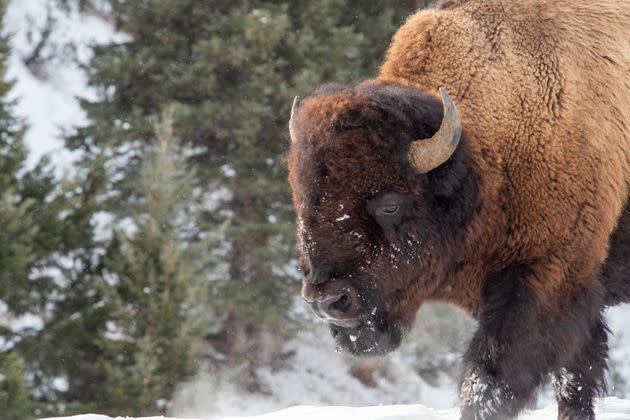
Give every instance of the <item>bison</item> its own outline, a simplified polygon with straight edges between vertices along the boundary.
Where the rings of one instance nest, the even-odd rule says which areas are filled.
[[[397,348],[421,304],[428,300],[446,301],[461,307],[478,321],[478,327],[464,356],[460,393],[461,419],[501,419],[518,415],[549,376],[555,388],[560,419],[593,419],[593,398],[603,391],[607,354],[607,328],[601,312],[610,305],[630,300],[630,208],[627,203],[630,174],[630,2],[623,0],[462,0],[445,2],[410,16],[394,37],[378,76],[355,86],[323,85],[307,98],[295,100],[290,119],[289,177],[297,218],[303,296],[317,316],[327,321],[338,347],[356,355],[380,355]]]

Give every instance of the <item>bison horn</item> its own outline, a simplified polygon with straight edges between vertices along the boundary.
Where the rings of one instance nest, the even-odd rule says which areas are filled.
[[[411,144],[409,154],[410,159],[421,173],[426,173],[446,162],[456,149],[460,139],[462,130],[460,117],[454,104],[444,88],[440,86],[439,91],[442,97],[444,112],[443,119],[440,128],[431,138],[414,140]]]
[[[294,119],[297,110],[299,106],[300,99],[298,95],[294,99],[292,106],[290,119],[289,122],[289,130],[292,143],[296,141],[296,129]]]

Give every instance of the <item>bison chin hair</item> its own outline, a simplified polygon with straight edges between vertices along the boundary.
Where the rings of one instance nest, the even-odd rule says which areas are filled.
[[[402,341],[404,334],[404,330],[403,326],[396,323],[389,323],[383,314],[375,313],[362,317],[360,324],[356,327],[346,327],[330,324],[330,330],[336,344],[337,351],[350,354],[354,356],[382,356],[397,349]]]

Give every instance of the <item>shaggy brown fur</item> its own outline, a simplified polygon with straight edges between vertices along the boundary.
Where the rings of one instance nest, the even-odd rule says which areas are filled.
[[[555,377],[561,419],[592,418],[592,397],[601,386],[606,354],[606,329],[601,317],[602,306],[630,298],[630,280],[625,274],[629,224],[624,219],[613,237],[611,256],[608,244],[625,207],[630,179],[630,2],[622,0],[472,0],[447,2],[411,16],[395,35],[378,78],[351,89],[326,85],[302,104],[295,117],[297,130],[289,158],[290,181],[299,222],[305,299],[315,301],[344,287],[356,289],[364,312],[373,308],[372,317],[362,315],[358,342],[348,342],[346,329],[332,326],[339,345],[362,354],[395,348],[423,300],[438,299],[457,304],[479,319],[480,326],[467,353],[461,392],[463,418],[501,418],[518,414],[549,372]],[[443,85],[459,108],[465,135],[450,161],[425,175],[416,172],[406,156],[411,140],[430,137],[439,126],[442,114],[436,92]],[[409,203],[397,224],[385,225],[366,210],[366,205],[385,191],[395,191],[401,203]]]
[[[445,86],[458,105],[476,164],[483,175],[481,186],[485,203],[492,204],[478,219],[479,226],[470,226],[475,234],[467,236],[472,253],[479,253],[478,240],[495,245],[494,249],[484,250],[502,265],[511,261],[540,260],[535,292],[553,307],[574,294],[569,288],[579,287],[578,282],[588,281],[593,270],[606,259],[608,240],[626,199],[630,172],[630,3],[622,1],[469,1],[450,10],[427,10],[412,16],[395,36],[378,80],[403,83],[426,92],[436,92],[438,86]],[[564,280],[563,271],[577,263],[581,268],[570,286]],[[470,302],[457,302],[475,312],[475,297]],[[471,286],[481,290],[480,285],[472,278]],[[501,202],[510,202],[509,207],[502,211]],[[471,258],[481,263],[488,258]]]

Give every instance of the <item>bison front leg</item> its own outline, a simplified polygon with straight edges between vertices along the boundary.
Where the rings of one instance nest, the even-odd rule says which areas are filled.
[[[571,420],[594,419],[594,398],[605,390],[604,377],[608,350],[607,339],[607,327],[601,318],[591,330],[591,337],[584,347],[567,366],[555,371],[552,376],[552,380],[558,403],[558,420]]]
[[[484,290],[484,306],[478,317],[479,326],[466,353],[464,363],[464,373],[460,388],[462,420],[497,420],[515,417],[531,400],[538,387],[547,379],[549,374],[575,359],[576,350],[583,349],[590,339],[592,328],[600,320],[602,295],[601,288],[597,286],[586,288],[573,297],[558,298],[556,302],[541,302],[540,294],[535,288],[544,272],[540,267],[515,266],[489,277]]]

